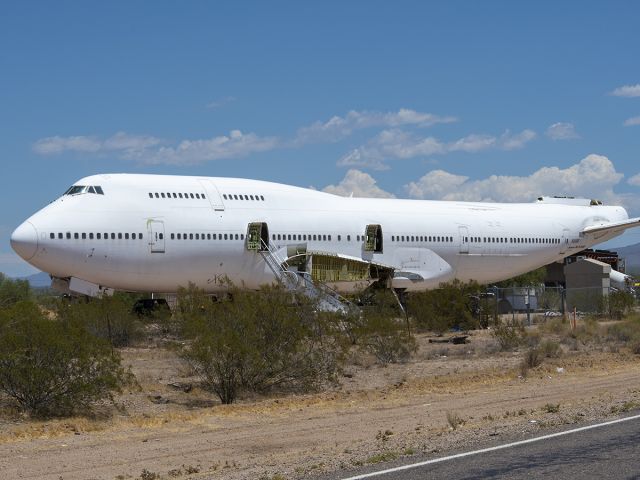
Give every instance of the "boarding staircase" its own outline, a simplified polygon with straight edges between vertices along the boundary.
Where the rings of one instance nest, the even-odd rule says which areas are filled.
[[[324,311],[347,313],[356,310],[356,306],[326,285],[318,282],[314,282],[309,273],[289,270],[285,259],[281,257],[276,248],[262,241],[261,246],[260,253],[280,284],[290,291],[297,291],[317,301],[318,309]]]

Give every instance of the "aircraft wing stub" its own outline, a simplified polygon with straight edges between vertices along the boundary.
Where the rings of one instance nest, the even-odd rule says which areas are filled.
[[[586,227],[582,230],[582,234],[589,234],[615,231],[616,232],[624,231],[624,230],[640,226],[640,217],[630,219],[618,222],[612,222],[599,225],[594,225]]]

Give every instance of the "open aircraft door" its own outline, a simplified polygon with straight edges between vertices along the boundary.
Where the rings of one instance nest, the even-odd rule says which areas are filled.
[[[263,222],[253,222],[248,225],[246,237],[246,249],[250,251],[264,251],[268,250],[269,240],[269,233],[267,224]]]
[[[383,253],[383,240],[382,229],[379,224],[372,224],[366,226],[365,231],[365,251],[370,251],[376,253]]]

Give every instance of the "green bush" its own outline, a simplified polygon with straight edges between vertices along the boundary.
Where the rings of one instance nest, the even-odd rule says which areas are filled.
[[[142,325],[138,318],[131,312],[132,304],[127,296],[117,295],[70,302],[63,300],[59,301],[56,311],[58,320],[83,324],[92,335],[107,340],[115,347],[127,346],[142,335]]]
[[[182,353],[208,388],[215,392],[223,403],[233,403],[241,389],[262,392],[278,387],[304,391],[316,387],[326,381],[335,379],[343,354],[343,346],[334,323],[326,321],[326,316],[316,314],[313,303],[305,297],[292,294],[281,287],[266,286],[254,293],[231,288],[230,298],[216,303],[205,301],[203,293],[191,287],[191,293],[187,297],[196,301],[182,306],[185,324],[185,333],[191,340]]]
[[[525,353],[523,361],[527,368],[535,368],[542,364],[544,357],[540,349],[535,347],[533,348],[529,348]]]
[[[0,390],[16,401],[22,409],[34,415],[67,415],[90,408],[93,403],[100,400],[113,400],[112,392],[119,392],[123,386],[133,380],[133,376],[122,368],[119,355],[113,353],[110,344],[91,335],[80,322],[72,321],[58,321],[45,318],[36,305],[28,302],[20,302],[0,314]]]
[[[363,341],[364,348],[375,356],[378,363],[385,364],[391,363],[406,362],[417,349],[417,344],[413,336],[408,332],[404,326],[394,319],[377,314],[374,318],[369,318]]]
[[[628,292],[619,290],[620,291],[612,291],[608,296],[604,297],[604,313],[613,319],[621,319],[632,312],[636,302],[633,294]]]
[[[438,289],[421,292],[409,293],[407,302],[408,312],[419,329],[441,333],[455,327],[465,330],[477,328],[479,324],[473,313],[474,307],[474,301],[481,289],[476,282],[463,283],[455,279],[453,282],[441,284]]]
[[[30,299],[31,295],[30,286],[28,280],[14,280],[7,277],[2,273],[0,273],[0,307],[8,307],[20,301],[25,301]]]
[[[562,354],[562,349],[560,345],[557,341],[547,339],[541,342],[538,348],[543,356],[543,357],[548,358],[559,358]]]
[[[606,332],[607,339],[611,342],[618,342],[628,344],[630,345],[635,354],[636,345],[640,343],[640,316],[635,315],[628,318],[627,320],[610,325],[607,326]]]
[[[372,297],[370,304],[362,309],[356,330],[362,348],[375,356],[378,363],[385,364],[407,361],[417,348],[416,341],[409,331],[395,297],[390,290],[377,290]]]
[[[526,332],[522,323],[516,320],[508,320],[505,322],[499,322],[496,324],[492,333],[498,342],[500,349],[504,351],[508,350],[512,350],[523,344],[526,340]]]

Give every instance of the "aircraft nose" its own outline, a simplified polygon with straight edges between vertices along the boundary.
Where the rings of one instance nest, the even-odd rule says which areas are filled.
[[[11,246],[16,253],[25,260],[28,261],[36,254],[38,245],[38,238],[37,231],[33,224],[27,221],[19,226],[12,234],[10,240]]]

